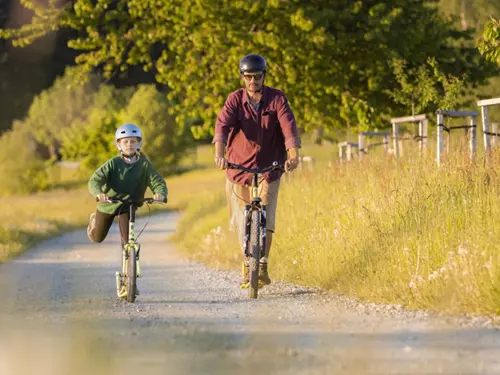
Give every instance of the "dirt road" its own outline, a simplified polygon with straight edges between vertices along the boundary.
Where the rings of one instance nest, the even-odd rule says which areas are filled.
[[[280,283],[264,289],[257,301],[249,301],[237,285],[238,273],[211,270],[182,258],[167,241],[179,218],[177,214],[162,214],[153,218],[141,238],[143,246],[141,262],[143,277],[139,281],[140,295],[136,304],[124,304],[116,300],[114,273],[120,265],[117,228],[113,228],[107,240],[99,245],[89,243],[84,230],[75,231],[40,244],[15,260],[0,266],[0,375],[124,374],[133,373],[148,374],[452,374],[500,374],[500,331],[476,321],[463,325],[390,306],[363,305],[342,297]]]

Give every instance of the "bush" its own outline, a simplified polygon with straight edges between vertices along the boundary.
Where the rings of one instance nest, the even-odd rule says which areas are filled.
[[[65,160],[73,160],[80,161],[80,172],[87,177],[88,174],[107,160],[117,154],[117,150],[114,144],[114,133],[119,124],[116,115],[100,108],[94,108],[85,122],[78,121],[73,123],[71,127],[61,133],[62,155]]]
[[[32,104],[29,109],[27,118],[24,121],[29,127],[38,142],[50,147],[58,144],[60,132],[71,125],[74,121],[84,121],[88,118],[89,111],[94,105],[94,97],[99,88],[97,78],[93,75],[85,85],[72,85],[72,78],[70,75],[71,68],[67,68],[65,75],[56,79],[53,86],[36,96]]]
[[[39,157],[37,153],[37,145],[33,136],[24,124],[19,122],[15,122],[12,130],[5,132],[0,138],[0,175],[5,177],[0,185],[0,195],[4,195],[25,194],[44,189],[49,185],[49,177],[47,171],[46,165]]]
[[[168,101],[166,95],[159,92],[154,85],[140,85],[132,97],[128,105],[120,114],[120,118],[123,123],[129,122],[134,123],[140,126],[144,134],[143,150],[161,173],[168,173],[173,171],[179,163],[182,156],[186,154],[186,149],[193,145],[192,137],[189,129],[179,127],[174,118],[169,115],[168,111],[170,103]]]

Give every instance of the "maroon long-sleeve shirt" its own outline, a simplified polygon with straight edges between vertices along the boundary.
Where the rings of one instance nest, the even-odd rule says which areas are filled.
[[[298,135],[295,119],[286,97],[282,91],[264,85],[259,109],[255,110],[248,98],[246,89],[242,88],[230,94],[217,118],[213,143],[222,141],[227,147],[227,158],[229,162],[242,165],[248,168],[264,168],[270,166],[275,161],[283,164],[287,157],[287,149],[300,147],[300,139]],[[227,175],[229,180],[240,185],[251,185],[251,174],[242,171],[229,169]],[[264,178],[269,182],[280,179],[282,172],[278,171],[264,173]]]

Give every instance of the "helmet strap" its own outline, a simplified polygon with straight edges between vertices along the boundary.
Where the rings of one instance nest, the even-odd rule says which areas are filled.
[[[125,155],[120,149],[122,159],[126,162],[126,163],[131,164],[139,160],[140,154],[140,152],[138,151],[132,155]]]

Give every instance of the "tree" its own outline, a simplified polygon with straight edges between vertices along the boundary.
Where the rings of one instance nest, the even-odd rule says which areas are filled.
[[[93,107],[94,96],[98,89],[98,82],[97,77],[91,76],[84,85],[78,86],[72,85],[72,79],[68,73],[56,79],[53,86],[43,91],[35,97],[29,109],[25,122],[39,143],[43,144],[54,150],[59,143],[59,136],[63,130],[71,125],[75,121],[84,121],[88,116],[89,109]],[[72,71],[69,68],[67,72]]]
[[[413,70],[407,70],[403,61],[395,61],[395,67],[396,77],[402,89],[397,90],[391,94],[396,102],[400,103],[408,107],[414,106],[415,114],[434,112],[439,108],[449,110],[453,110],[466,104],[466,98],[463,92],[466,76],[457,77],[449,75],[445,75],[440,69],[434,58],[430,58],[425,64]]]
[[[0,187],[0,195],[7,195],[29,193],[46,188],[49,184],[49,178],[45,163],[39,157],[37,153],[35,140],[27,127],[22,122],[15,122],[12,130],[3,133],[0,139],[0,173],[4,178]]]
[[[410,68],[419,67],[430,57],[435,57],[444,73],[457,76],[465,72],[469,83],[482,82],[492,71],[480,66],[478,51],[462,42],[471,40],[471,31],[458,31],[450,21],[441,18],[437,9],[427,5],[437,2],[432,0],[394,0],[390,2],[371,0],[311,0],[284,1],[204,0],[195,1],[167,0],[77,0],[69,6],[57,8],[54,1],[45,9],[35,7],[31,2],[23,0],[24,4],[33,8],[36,15],[31,24],[15,30],[0,30],[0,36],[13,39],[16,45],[30,44],[45,33],[62,28],[71,28],[81,33],[68,44],[82,53],[75,59],[79,65],[77,77],[86,77],[88,71],[99,68],[107,78],[136,64],[154,73],[157,81],[170,87],[169,98],[175,105],[169,107],[169,112],[181,127],[196,119],[201,122],[195,133],[200,137],[212,133],[216,115],[230,91],[240,86],[237,68],[239,59],[248,52],[258,52],[267,57],[269,64],[268,84],[281,88],[287,95],[301,126],[306,129],[321,124],[329,129],[351,123],[365,127],[384,125],[389,117],[402,110],[402,106],[394,102],[390,94],[398,85],[391,68],[391,62],[398,59],[405,60]]]
[[[168,102],[166,95],[158,91],[154,85],[139,85],[136,91],[128,104],[120,114],[121,123],[130,122],[138,124],[143,132],[144,136],[143,147],[144,152],[152,161],[160,173],[168,173],[174,171],[187,149],[192,145],[192,137],[189,131],[182,127],[178,127],[175,121],[168,113],[171,103]]]
[[[498,65],[500,65],[500,19],[496,19],[492,18],[485,26],[484,31],[482,38],[479,42],[479,49],[482,54],[490,61],[494,62]]]
[[[61,132],[61,140],[62,152],[64,159],[80,161],[80,173],[87,175],[110,158],[117,155],[118,152],[114,143],[114,134],[116,129],[119,125],[119,121],[116,114],[101,108],[96,107],[91,109],[88,117],[83,124],[81,120],[76,120],[72,125]]]
[[[111,99],[117,97],[116,91],[121,91],[104,86],[96,96],[95,105],[90,109],[88,117],[84,119],[77,119],[59,134],[64,160],[80,160],[83,173],[88,173],[110,158],[119,154],[114,139],[115,131],[120,124],[127,123],[134,123],[139,125],[144,134],[143,145],[144,152],[151,160],[160,173],[167,173],[173,172],[191,144],[191,134],[184,129],[178,127],[175,122],[168,114],[169,104],[165,94],[160,93],[153,85],[139,85],[125,105],[121,100],[115,102]]]

